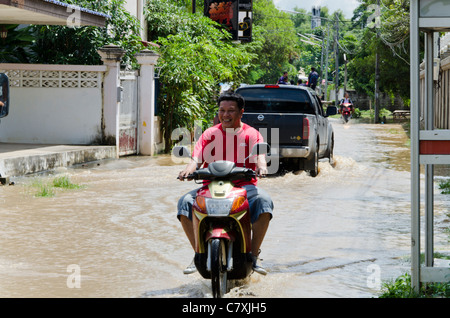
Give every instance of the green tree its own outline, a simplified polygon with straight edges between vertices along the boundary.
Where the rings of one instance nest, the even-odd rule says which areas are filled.
[[[201,14],[190,14],[186,8],[185,1],[161,0],[148,0],[145,12],[152,41],[161,45],[158,50],[160,57],[158,64],[161,69],[160,75],[161,89],[158,103],[159,111],[161,115],[166,151],[170,151],[172,144],[171,136],[173,129],[180,127],[192,128],[196,120],[208,122],[214,116],[216,107],[216,99],[220,83],[230,82],[239,85],[242,80],[255,56],[247,51],[245,45],[236,44],[231,41],[230,34],[215,22]]]
[[[97,50],[101,47],[107,44],[115,44],[126,50],[126,53],[122,63],[136,66],[135,61],[134,54],[143,49],[144,47],[139,36],[140,26],[139,21],[124,8],[124,0],[65,0],[66,3],[76,5],[99,12],[107,14],[111,16],[107,21],[107,26],[103,28],[84,26],[72,28],[65,26],[35,26],[35,43],[32,48],[36,55],[35,63],[66,64],[81,64],[92,65],[101,64],[101,60]]]
[[[360,6],[354,11],[354,15],[352,19],[354,30],[360,30],[359,40],[360,44],[356,51],[357,52],[348,65],[349,76],[353,79],[353,84],[356,90],[362,92],[366,93],[370,96],[374,96],[375,70],[375,58],[377,51],[380,56],[380,73],[381,77],[380,86],[380,91],[393,95],[401,96],[407,105],[409,98],[409,8],[409,1],[401,0],[386,0],[381,7],[381,26],[379,29],[374,23],[375,19],[369,19],[374,12],[369,5],[377,4],[375,0],[362,0]],[[378,31],[379,37],[376,36]]]
[[[275,83],[284,71],[288,71],[290,79],[297,75],[297,70],[292,63],[298,55],[296,48],[297,39],[294,26],[289,14],[278,10],[275,6],[272,0],[254,0],[253,5],[253,31],[252,38],[258,43],[253,52],[258,55],[258,61],[251,68],[246,80],[248,84],[257,83]]]
[[[29,63],[33,55],[26,49],[33,42],[34,38],[30,32],[30,27],[21,28],[16,24],[14,25],[0,25],[0,30],[4,28],[8,32],[6,39],[0,39],[0,63]]]
[[[311,19],[312,13],[302,9],[294,8],[295,13],[291,14],[291,18],[295,26],[295,31],[298,36],[297,45],[299,54],[293,63],[297,69],[302,70],[307,76],[312,66],[321,74],[325,77],[326,48],[325,46],[328,42],[328,53],[329,57],[328,64],[328,80],[333,82],[332,73],[334,70],[335,60],[333,52],[333,47],[336,24],[336,16],[339,20],[339,39],[345,41],[340,43],[351,48],[356,46],[357,39],[351,36],[345,34],[351,29],[349,23],[344,18],[342,10],[338,10],[330,16],[328,7],[324,6],[320,9],[321,26],[311,30]],[[343,50],[339,55],[339,63],[342,69],[344,63]],[[343,73],[339,72],[342,82],[344,77]],[[322,55],[323,53],[323,64],[322,66]]]

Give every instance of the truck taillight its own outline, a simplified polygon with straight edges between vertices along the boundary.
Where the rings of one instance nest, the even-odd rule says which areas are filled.
[[[303,140],[309,139],[310,125],[309,120],[308,118],[304,118],[303,121]]]

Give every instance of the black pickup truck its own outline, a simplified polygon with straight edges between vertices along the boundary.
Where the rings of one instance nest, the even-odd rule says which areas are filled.
[[[334,132],[322,107],[321,101],[313,90],[305,86],[283,85],[249,85],[238,88],[236,92],[245,98],[245,109],[242,121],[259,130],[263,137],[271,146],[270,162],[268,164],[269,173],[283,173],[291,171],[296,172],[304,170],[309,172],[312,177],[318,176],[318,161],[322,158],[328,158],[333,165]]]

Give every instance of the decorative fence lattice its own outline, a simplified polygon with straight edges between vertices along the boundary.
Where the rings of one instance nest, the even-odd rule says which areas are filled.
[[[5,73],[9,78],[11,87],[45,88],[100,88],[101,86],[102,77],[103,73],[98,71],[76,71],[30,70],[20,70],[16,69],[4,70],[0,69],[0,73]]]

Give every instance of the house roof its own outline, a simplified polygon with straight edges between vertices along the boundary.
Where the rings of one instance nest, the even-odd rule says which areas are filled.
[[[88,25],[91,26],[104,27],[106,23],[106,19],[110,17],[108,15],[54,0],[0,0],[0,24],[27,24],[50,25],[68,25],[77,21],[82,26]],[[74,21],[74,17],[78,19]]]

